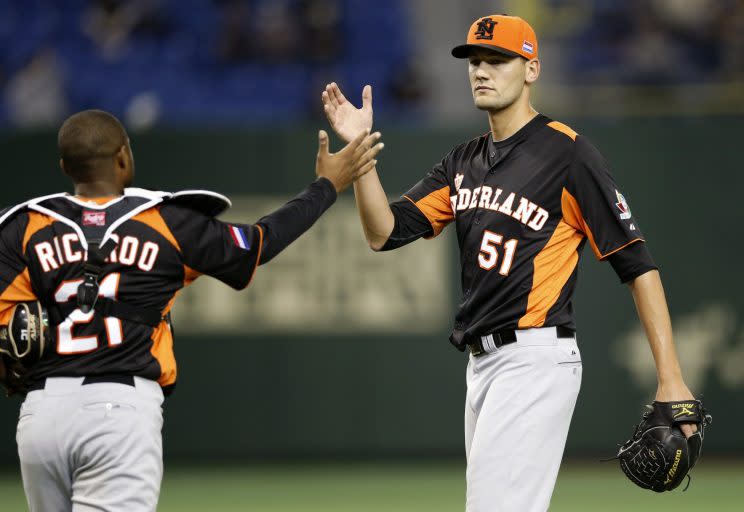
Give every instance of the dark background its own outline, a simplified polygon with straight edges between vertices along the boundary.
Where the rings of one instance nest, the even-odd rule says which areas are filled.
[[[180,371],[177,392],[166,401],[165,450],[167,461],[241,461],[279,459],[423,458],[461,456],[465,357],[447,343],[449,318],[433,322],[438,327],[406,336],[387,333],[338,334],[330,324],[325,332],[306,335],[297,332],[252,334],[249,325],[240,334],[220,332],[196,335],[181,329],[176,315],[176,351]],[[727,456],[744,454],[741,402],[743,384],[741,366],[724,371],[726,360],[740,360],[744,344],[742,277],[737,258],[742,249],[741,164],[740,142],[744,119],[734,116],[606,120],[581,118],[563,120],[595,143],[609,160],[662,272],[684,371],[689,360],[704,367],[692,391],[703,398],[716,419],[706,443],[706,453]],[[318,120],[305,128],[164,129],[132,134],[139,186],[164,189],[209,188],[234,196],[274,196],[285,200],[312,179]],[[632,347],[623,345],[624,335],[638,325],[630,295],[607,264],[599,264],[588,250],[584,255],[576,300],[579,342],[584,362],[583,384],[567,447],[568,456],[608,455],[624,437],[655,390],[654,382],[638,382],[619,361],[632,358]],[[3,175],[1,204],[70,188],[57,166],[54,131],[19,132],[7,130],[0,135]],[[379,167],[388,194],[401,194],[452,146],[482,131],[482,126],[398,128],[381,124],[387,146]],[[0,462],[15,466],[14,428],[18,402],[11,399],[0,404],[0,440]],[[723,308],[731,325],[718,342],[699,346],[694,337],[720,318],[707,312],[710,307]],[[455,240],[444,238],[418,244],[450,244],[449,266],[441,271],[450,280],[452,304],[459,299]]]

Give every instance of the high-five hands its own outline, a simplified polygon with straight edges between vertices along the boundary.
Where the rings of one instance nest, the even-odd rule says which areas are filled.
[[[319,133],[319,147],[316,164],[316,175],[330,180],[338,193],[344,190],[354,181],[375,168],[377,161],[375,157],[384,148],[384,144],[378,141],[382,135],[378,132],[370,134],[368,129],[363,129],[341,150],[335,153],[329,153],[329,136],[323,129]]]
[[[362,94],[362,108],[358,109],[347,100],[336,83],[332,83],[327,85],[321,96],[325,114],[332,128],[340,138],[347,142],[351,141],[357,134],[365,130],[371,131],[373,123],[372,94],[372,89],[370,85],[364,86]]]

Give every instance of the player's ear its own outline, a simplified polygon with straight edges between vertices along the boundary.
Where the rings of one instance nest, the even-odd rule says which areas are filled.
[[[133,156],[129,145],[128,143],[121,146],[118,152],[116,153],[115,158],[116,167],[119,172],[122,187],[129,187],[133,183],[134,173],[134,165]]]
[[[66,170],[65,168],[64,161],[61,157],[59,160],[59,164],[60,168],[65,175],[68,176],[69,176],[69,174]]]
[[[531,84],[537,80],[539,76],[540,72],[540,61],[537,59],[532,59],[527,61],[525,67],[525,81],[527,84]]]
[[[121,169],[125,169],[128,165],[128,158],[126,145],[122,145],[117,152],[115,156],[115,160],[117,168]]]

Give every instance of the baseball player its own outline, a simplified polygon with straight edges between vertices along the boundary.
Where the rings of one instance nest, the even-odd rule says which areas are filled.
[[[48,312],[52,338],[51,349],[29,369],[25,382],[29,390],[20,410],[17,438],[24,487],[31,511],[155,511],[163,469],[161,431],[163,397],[175,387],[177,375],[169,313],[178,292],[204,273],[238,290],[248,286],[257,266],[268,262],[303,233],[333,204],[338,194],[375,165],[379,134],[370,135],[362,130],[341,152],[330,154],[327,134],[321,131],[316,167],[317,179],[292,200],[254,224],[227,224],[214,218],[231,204],[225,196],[209,191],[159,192],[130,188],[135,170],[127,133],[115,117],[105,112],[92,110],[78,113],[66,120],[57,134],[62,168],[74,183],[74,196],[65,193],[36,198],[0,213],[0,324],[7,324],[9,312],[17,302],[39,300]]]
[[[538,42],[531,26],[519,17],[492,15],[475,20],[468,33],[467,43],[451,50],[454,57],[466,59],[475,107],[487,113],[490,131],[454,148],[399,200],[389,204],[375,170],[353,184],[365,236],[374,251],[392,250],[421,238],[433,238],[454,221],[460,252],[462,295],[450,340],[459,350],[469,352],[465,414],[465,445],[467,461],[467,508],[468,512],[545,511],[549,506],[581,380],[582,364],[576,338],[572,300],[582,248],[587,242],[598,259],[609,261],[622,282],[629,284],[658,369],[657,400],[667,401],[693,398],[683,379],[673,343],[669,316],[659,274],[627,202],[597,149],[585,138],[566,125],[540,114],[530,105],[530,93],[539,76]],[[364,87],[362,109],[354,108],[334,83],[327,86],[321,97],[331,126],[344,140],[372,126],[372,94],[370,86]],[[686,436],[692,435],[692,425],[684,425]]]

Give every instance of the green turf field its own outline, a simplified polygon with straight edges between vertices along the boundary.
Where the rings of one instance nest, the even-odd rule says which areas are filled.
[[[291,466],[266,465],[242,469],[205,469],[167,468],[159,510],[165,512],[231,512],[235,511],[286,512],[450,512],[463,510],[463,469],[460,465],[436,463],[399,464],[363,464],[359,463]],[[661,495],[638,489],[626,480],[614,463],[571,463],[566,465],[559,478],[551,509],[556,512],[595,511],[607,512],[624,511],[641,512],[646,511],[661,512],[670,511],[739,512],[744,510],[744,463],[708,464],[704,461],[695,471],[693,483],[687,492],[678,491]],[[9,512],[26,510],[18,475],[5,473],[0,478],[0,510]]]

